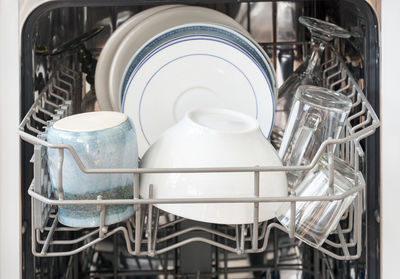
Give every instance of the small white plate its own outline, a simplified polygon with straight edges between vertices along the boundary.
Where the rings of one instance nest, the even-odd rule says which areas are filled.
[[[121,111],[120,94],[121,82],[125,78],[123,74],[135,54],[145,43],[158,34],[176,26],[197,22],[207,22],[217,24],[222,24],[239,30],[243,33],[248,34],[246,30],[238,23],[233,19],[223,13],[207,8],[191,6],[181,6],[165,10],[146,18],[140,23],[135,26],[121,43],[114,55],[115,57],[112,62],[110,69],[109,80],[109,94],[113,110],[117,111]]]
[[[189,35],[182,38],[166,42],[150,53],[136,68],[131,75],[126,77],[126,87],[122,104],[122,111],[127,114],[133,122],[137,130],[139,156],[143,155],[150,145],[167,129],[182,118],[186,112],[197,108],[216,107],[225,108],[242,112],[257,119],[260,124],[260,128],[265,137],[268,138],[273,124],[274,106],[274,91],[269,77],[257,61],[242,48],[236,44],[226,39],[208,35]],[[216,25],[207,25],[211,28],[224,28]]]
[[[146,18],[161,11],[166,10],[172,8],[178,7],[181,5],[164,5],[148,9],[137,14],[132,17],[120,26],[112,35],[107,41],[104,47],[101,52],[97,63],[95,77],[95,81],[96,95],[99,105],[102,110],[112,110],[111,102],[109,96],[109,82],[110,66],[114,57],[114,55],[121,42],[127,35],[135,26]]]

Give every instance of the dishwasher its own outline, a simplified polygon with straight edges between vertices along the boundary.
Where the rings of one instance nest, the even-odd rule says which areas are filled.
[[[378,15],[369,3],[363,0],[245,1],[216,0],[198,1],[187,0],[179,1],[97,0],[25,2],[20,20],[21,62],[20,122],[19,133],[21,139],[22,245],[22,278],[29,278],[380,278],[379,241],[380,237],[379,212],[380,173],[379,136],[379,42]],[[152,7],[167,4],[197,5],[217,10],[233,18],[246,29],[270,57],[280,86],[309,55],[310,43],[309,33],[298,21],[299,16],[309,16],[335,23],[351,32],[351,39],[333,39],[323,54],[321,64],[325,86],[350,96],[353,102],[352,109],[343,137],[337,142],[339,156],[352,165],[360,174],[355,191],[359,194],[341,219],[340,224],[319,249],[311,247],[296,239],[291,229],[287,230],[274,219],[261,223],[256,217],[252,223],[245,225],[220,225],[195,222],[166,213],[154,207],[155,202],[142,202],[137,193],[130,202],[136,209],[135,215],[125,222],[107,226],[102,221],[97,228],[74,228],[61,225],[57,220],[57,206],[62,206],[67,201],[53,198],[49,186],[46,155],[47,143],[43,134],[49,122],[65,116],[95,109],[93,102],[93,81],[96,62],[107,40],[119,26],[135,14]],[[94,202],[102,212],[113,200]],[[241,201],[256,204],[263,201],[254,196]],[[288,197],[286,201],[294,204],[300,200]],[[258,169],[251,169],[252,173],[257,176]],[[134,173],[135,179],[139,179],[139,173]]]

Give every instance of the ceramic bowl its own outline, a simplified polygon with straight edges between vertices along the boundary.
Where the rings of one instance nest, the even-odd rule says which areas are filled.
[[[276,151],[270,143],[263,135],[256,119],[235,111],[223,109],[199,109],[187,113],[183,119],[163,133],[160,137],[147,151],[143,157],[141,163],[141,168],[185,168],[218,167],[283,166]],[[254,196],[254,173],[202,173],[198,174],[184,173],[173,173],[171,174],[142,174],[140,180],[141,196],[145,198],[149,197],[149,185],[153,184],[153,198],[195,198],[250,197]],[[158,204],[157,207],[170,213],[193,220],[221,224],[244,224],[253,222],[254,204],[234,203],[219,203],[199,204]],[[260,176],[260,197],[274,197],[287,195],[287,184],[285,172],[262,172]],[[261,203],[259,210],[259,220],[264,221],[275,217],[275,212],[280,205],[276,203]]]
[[[133,127],[126,115],[116,112],[104,111],[106,112],[92,112],[79,114],[67,117],[56,122],[49,128],[47,142],[54,144],[68,144],[74,148],[86,168],[94,169],[99,168],[138,168],[138,156],[136,135]],[[63,180],[64,199],[68,200],[75,199],[96,199],[100,195],[105,199],[127,199],[133,197],[133,174],[85,174],[78,167],[69,151],[65,149],[63,165]],[[59,220],[62,224],[74,227],[91,227],[100,225],[100,215],[95,206],[81,205],[59,206]],[[109,225],[127,219],[134,213],[132,205],[120,205],[116,206],[107,206],[106,211],[105,224]],[[47,152],[50,178],[53,190],[57,197],[58,182],[57,167],[60,159],[58,149],[49,148]]]

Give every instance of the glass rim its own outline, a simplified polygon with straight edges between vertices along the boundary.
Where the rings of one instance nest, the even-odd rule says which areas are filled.
[[[297,90],[295,97],[299,102],[305,103],[311,106],[327,110],[331,110],[339,112],[348,113],[352,106],[352,102],[350,98],[343,94],[326,88],[316,86],[308,85],[300,85]]]

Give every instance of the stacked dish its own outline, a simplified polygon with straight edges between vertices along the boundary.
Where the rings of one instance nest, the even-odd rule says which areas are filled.
[[[100,56],[96,71],[96,93],[100,107],[104,110],[122,111],[128,115],[137,129],[139,156],[142,156],[149,147],[163,132],[181,119],[189,111],[200,108],[215,107],[230,109],[244,113],[258,120],[263,135],[268,139],[273,122],[274,106],[276,95],[276,79],[269,58],[261,48],[239,24],[231,18],[216,11],[199,7],[169,5],[150,9],[135,16],[120,27],[107,42]]]
[[[150,9],[136,15],[120,27],[107,42],[100,56],[96,71],[96,93],[100,107],[104,110],[120,111],[126,114],[135,126],[141,167],[148,168],[183,168],[281,165],[278,155],[268,140],[274,121],[274,108],[277,95],[276,78],[268,56],[243,27],[231,18],[214,10],[198,7],[175,5],[168,5]],[[239,173],[219,175],[215,173],[199,174],[175,174],[141,174],[141,197],[149,197],[151,183],[154,187],[153,198],[160,199],[177,197],[188,198],[244,197],[252,195],[254,190],[252,173]],[[156,206],[173,214],[195,220],[214,223],[231,224],[251,223],[254,219],[254,209],[252,204],[216,204],[205,203],[192,205],[173,204]],[[287,196],[286,174],[282,173],[263,173],[260,177],[260,196]],[[258,220],[263,221],[274,217],[278,204],[261,204]]]

